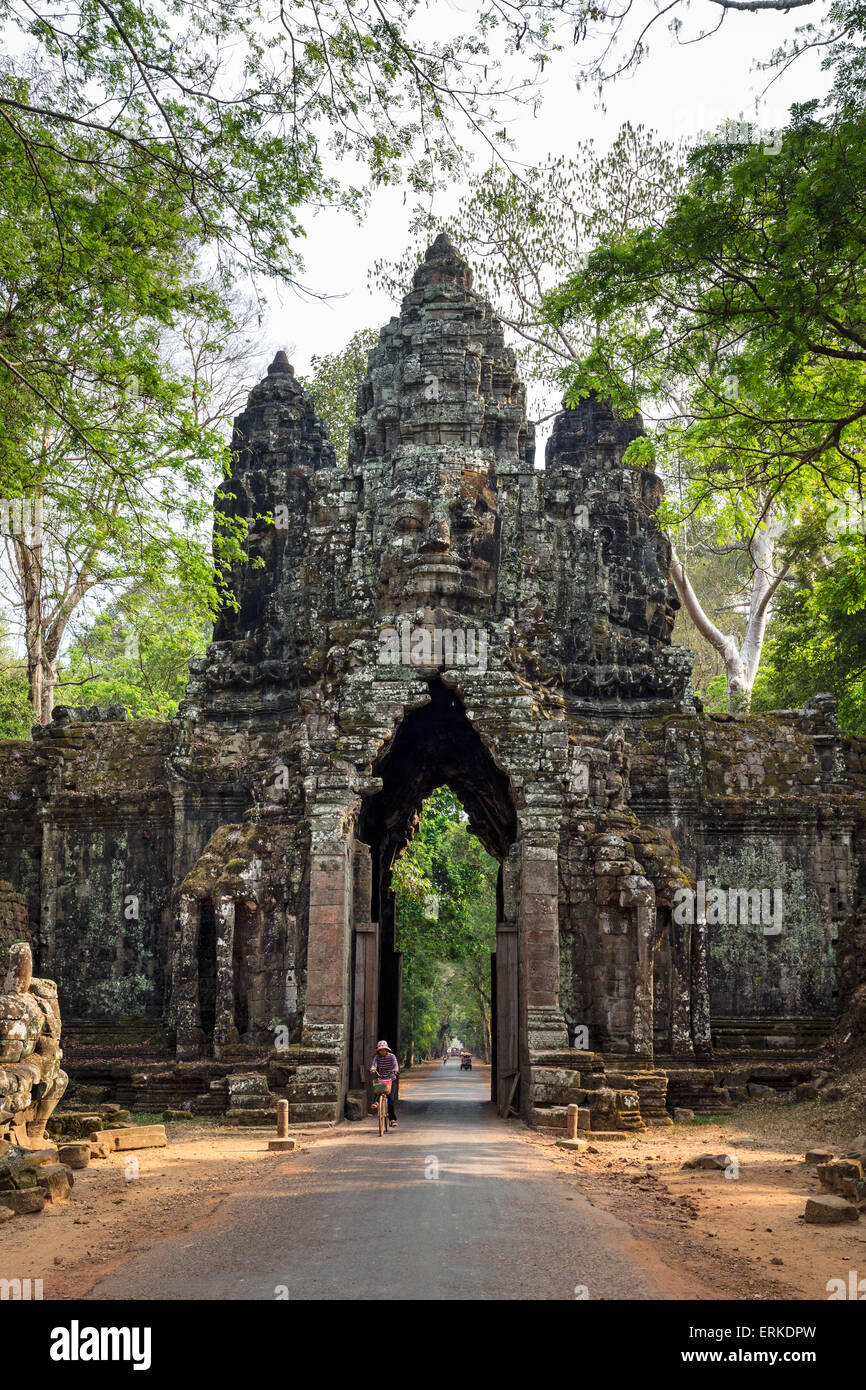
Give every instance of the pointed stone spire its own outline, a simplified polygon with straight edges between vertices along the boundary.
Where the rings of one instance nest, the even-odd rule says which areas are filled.
[[[285,350],[279,350],[276,355],[267,372],[267,376],[282,375],[295,376],[294,368],[290,363]]]
[[[467,447],[486,451],[501,463],[531,470],[530,445],[525,410],[525,390],[517,378],[514,352],[505,345],[503,330],[490,305],[472,288],[472,272],[444,231],[434,239],[414,276],[413,289],[404,297],[400,314],[381,331],[379,343],[370,353],[368,375],[359,390],[358,418],[350,453],[350,462],[387,457],[405,446]]]
[[[436,285],[451,284],[470,291],[473,284],[473,274],[468,265],[456,249],[447,233],[441,232],[435,239],[426,252],[424,260],[415,273],[412,283],[415,289]]]

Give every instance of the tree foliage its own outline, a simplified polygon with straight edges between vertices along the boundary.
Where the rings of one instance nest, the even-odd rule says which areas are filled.
[[[378,341],[378,329],[364,329],[356,332],[342,350],[332,354],[312,355],[310,375],[301,382],[313,399],[317,414],[326,427],[329,438],[334,447],[338,465],[344,466],[347,460],[350,438],[356,419],[357,389],[366,375],[368,355]]]
[[[303,0],[275,7],[251,0],[70,0],[0,0],[0,20],[25,38],[41,70],[50,74],[51,91],[30,92],[0,87],[0,107],[5,125],[37,170],[57,153],[97,183],[111,184],[133,206],[140,184],[159,185],[199,223],[199,235],[267,274],[291,275],[302,226],[299,210],[307,205],[361,206],[367,185],[398,181],[429,189],[437,172],[453,170],[461,158],[458,136],[466,126],[487,132],[504,102],[532,97],[532,73],[516,80],[503,76],[488,49],[494,32],[529,58],[542,63],[557,47],[554,26],[572,5],[561,0],[521,0],[509,6],[482,0],[469,32],[450,35],[445,24],[429,39],[417,0]],[[69,134],[85,135],[93,142],[86,158],[70,152]],[[43,136],[36,140],[29,124],[39,120]]]
[[[747,700],[757,675],[771,604],[809,546],[816,523],[829,522],[842,499],[852,496],[862,503],[861,462],[866,418],[866,201],[866,152],[862,116],[841,105],[823,111],[814,101],[792,109],[790,124],[768,144],[739,127],[725,129],[689,154],[686,185],[661,225],[627,233],[597,248],[546,301],[551,325],[595,324],[591,345],[562,373],[572,402],[595,389],[627,414],[649,403],[661,416],[655,432],[631,445],[628,461],[657,468],[670,486],[661,521],[676,532],[689,517],[712,524],[719,552],[739,551],[748,562],[747,624],[743,641],[718,629],[702,609],[680,558],[675,557],[673,578],[697,625],[725,659],[729,693]]]
[[[87,161],[95,136],[74,128],[55,137],[38,117],[20,114],[17,123],[44,146],[38,167],[8,122],[0,120],[0,289],[5,309],[0,319],[0,487],[6,596],[26,644],[31,705],[39,721],[49,720],[57,667],[75,610],[94,590],[111,598],[137,582],[155,586],[165,568],[185,576],[192,599],[215,606],[222,592],[220,563],[239,553],[241,531],[228,523],[217,534],[217,568],[202,541],[210,525],[210,499],[227,466],[226,426],[255,349],[249,329],[254,310],[234,292],[228,273],[201,270],[202,243],[181,198],[144,173],[133,191],[122,182],[100,181]]]
[[[820,690],[833,694],[838,701],[840,722],[847,730],[866,735],[866,553],[863,534],[852,533],[842,538],[839,545],[803,564],[795,582],[782,591],[777,616],[766,645],[764,664],[756,685],[754,703],[756,708],[798,707]]]
[[[17,660],[9,640],[5,622],[0,618],[0,739],[20,739],[28,737],[33,720],[28,694],[26,669],[22,662]]]
[[[799,488],[805,496],[818,482],[857,477],[854,459],[862,444],[866,360],[864,250],[866,231],[866,150],[861,121],[821,118],[814,102],[794,110],[791,124],[771,147],[714,140],[690,153],[688,186],[661,227],[645,229],[594,250],[583,267],[547,299],[554,324],[590,319],[599,326],[591,348],[567,374],[575,398],[598,389],[626,411],[670,396],[670,383],[683,383],[689,393],[682,412],[672,415],[654,446],[654,456],[700,458],[701,468],[691,480],[694,498],[723,490],[736,498],[745,484],[768,490],[769,501]],[[738,459],[738,475],[731,477],[731,458]]]
[[[175,716],[187,686],[189,659],[204,652],[212,627],[210,608],[194,587],[165,575],[156,589],[141,585],[121,595],[116,602],[97,612],[90,620],[80,624],[58,677],[57,694],[62,703],[76,704],[122,705],[133,718],[167,719]]]
[[[490,1034],[490,953],[495,948],[497,864],[470,832],[458,800],[447,787],[439,787],[425,802],[415,836],[395,863],[392,881],[397,905],[398,949],[403,953],[404,1027],[403,1046],[406,1055],[432,1053],[448,1036],[470,1035],[486,1053]]]

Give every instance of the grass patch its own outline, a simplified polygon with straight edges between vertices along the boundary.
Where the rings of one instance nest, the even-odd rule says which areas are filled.
[[[200,1126],[214,1126],[219,1124],[221,1117],[209,1115],[197,1115],[187,1111],[182,1118],[174,1118],[164,1122],[163,1112],[130,1112],[130,1123],[145,1125],[150,1124],[169,1124],[188,1123]]]

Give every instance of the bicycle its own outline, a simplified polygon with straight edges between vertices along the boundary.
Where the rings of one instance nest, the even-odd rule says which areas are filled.
[[[373,1090],[378,1097],[377,1106],[379,1133],[380,1137],[387,1133],[389,1128],[388,1115],[388,1097],[391,1083],[382,1082],[374,1079]]]

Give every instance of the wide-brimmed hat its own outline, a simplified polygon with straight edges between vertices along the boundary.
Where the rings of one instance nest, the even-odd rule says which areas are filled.
[[[389,1045],[386,1040],[380,1040],[376,1045],[376,1050],[383,1048],[390,1050]]]

